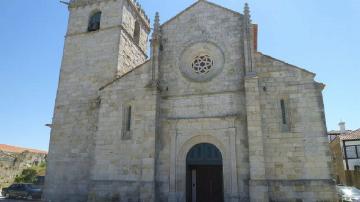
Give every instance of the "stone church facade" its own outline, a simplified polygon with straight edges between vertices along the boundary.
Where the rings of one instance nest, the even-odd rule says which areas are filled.
[[[204,0],[198,1],[162,25],[157,14],[151,29],[149,19],[138,3],[131,0],[72,0],[69,4],[70,14],[52,126],[44,199],[51,201],[145,201],[196,202],[264,201],[334,201],[335,190],[331,175],[330,155],[327,141],[322,92],[324,85],[314,80],[315,74],[261,53],[257,50],[257,25],[251,23],[248,5],[242,14]],[[148,35],[153,28],[150,56],[147,56]]]

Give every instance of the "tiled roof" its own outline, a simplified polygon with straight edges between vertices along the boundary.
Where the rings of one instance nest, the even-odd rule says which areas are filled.
[[[28,151],[32,153],[45,154],[49,153],[48,152],[40,150],[25,148],[13,146],[2,144],[0,144],[0,150],[3,151],[17,153],[21,153],[25,151]]]
[[[337,135],[341,134],[341,131],[339,130],[332,130],[328,132],[328,135]],[[352,132],[351,130],[347,130],[346,129],[345,134]]]
[[[358,130],[353,131],[350,133],[339,136],[341,140],[360,140],[360,129],[356,129]]]

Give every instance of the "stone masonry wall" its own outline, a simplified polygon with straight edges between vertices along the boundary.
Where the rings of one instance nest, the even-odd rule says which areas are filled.
[[[89,201],[110,201],[115,198],[119,201],[154,201],[154,184],[155,140],[155,97],[152,90],[144,87],[150,82],[151,77],[149,74],[150,63],[148,62],[129,73],[125,75],[118,81],[114,83],[101,92],[101,102],[99,114],[98,128],[95,139],[94,161],[92,167],[92,174],[91,181],[92,187],[89,196]],[[125,126],[123,121],[127,116],[124,112],[128,106],[132,106],[131,132],[129,136],[125,137],[123,132]]]
[[[161,43],[163,47],[161,54],[161,62],[160,66],[161,78],[161,84],[167,91],[163,93],[166,96],[180,96],[198,94],[208,94],[237,91],[243,91],[243,67],[241,49],[242,49],[241,36],[241,15],[234,13],[226,12],[221,8],[215,7],[204,2],[200,2],[194,7],[192,7],[184,13],[171,21],[162,25],[162,39]],[[179,60],[183,50],[197,42],[212,42],[221,48],[225,58],[225,63],[222,72],[209,82],[192,82],[187,79],[181,74]]]
[[[93,135],[96,129],[97,101],[97,90],[108,81],[114,77],[117,65],[116,56],[113,51],[116,47],[116,43],[112,43],[119,37],[119,32],[112,30],[107,30],[102,32],[92,33],[82,35],[70,36],[66,38],[64,54],[54,114],[49,151],[49,160],[48,171],[46,179],[45,197],[55,197],[52,199],[69,200],[83,200],[87,197],[88,181],[89,175],[88,168],[90,164],[92,147]],[[67,193],[65,196],[61,193]],[[68,197],[64,199],[61,197]]]
[[[88,4],[78,7],[70,7],[70,13],[69,24],[65,42],[64,52],[54,113],[50,144],[49,156],[49,160],[45,185],[44,198],[53,201],[87,201],[90,182],[90,168],[92,160],[94,136],[97,129],[97,118],[99,105],[98,92],[99,88],[113,80],[117,76],[119,61],[119,55],[121,44],[122,29],[121,27],[123,14],[122,11],[123,1],[119,0],[115,1],[104,1],[94,4]],[[92,32],[87,32],[88,21],[93,12],[100,10],[102,12],[100,30]]]
[[[147,51],[148,36],[148,32],[146,26],[138,16],[136,11],[132,10],[132,8],[125,0],[123,10],[123,16],[122,25],[127,32],[132,36],[133,36],[135,28],[135,23],[136,21],[139,22],[140,26],[140,38],[139,42],[138,47],[140,47],[142,51],[146,53]]]
[[[222,8],[201,1],[172,20],[162,25],[162,42],[163,50],[161,54],[160,64],[162,97],[161,102],[161,125],[159,153],[159,159],[157,163],[157,192],[160,201],[185,201],[185,167],[186,159],[182,159],[181,153],[189,151],[182,151],[185,145],[195,146],[199,140],[212,143],[219,147],[224,144],[226,149],[219,148],[223,153],[225,197],[226,201],[242,199],[248,199],[248,181],[249,177],[248,146],[245,125],[245,108],[243,77],[243,67],[241,49],[241,15],[227,11]],[[223,52],[225,63],[222,71],[210,81],[202,82],[189,81],[180,71],[180,58],[183,51],[188,47],[197,42],[210,42],[216,44]]]
[[[123,16],[121,11],[123,10],[123,0],[109,1],[105,1],[101,0],[103,1],[93,4],[85,4],[84,6],[69,8],[70,13],[69,18],[67,35],[80,34],[84,34],[87,32],[89,20],[91,15],[92,14],[98,11],[102,11],[100,29],[107,29],[119,26],[122,21]]]
[[[326,129],[325,122],[323,118],[323,112],[321,89],[320,85],[314,81],[314,74],[261,54],[257,54],[257,70],[260,80],[262,117],[264,137],[264,143],[266,167],[266,173],[270,186],[270,199],[273,200],[287,201],[295,199],[313,200],[317,199],[328,200],[334,199],[334,189],[331,176],[331,161],[328,144],[326,137]],[[285,100],[287,120],[288,124],[285,128],[282,123],[282,115],[280,101],[281,99]]]
[[[145,25],[141,23],[141,21],[136,12],[132,10],[132,7],[125,1],[124,1],[122,21],[122,27],[123,29],[121,33],[120,40],[119,52],[118,63],[118,75],[122,75],[129,71],[133,68],[143,63],[148,55],[146,55],[147,49],[147,38],[148,34],[146,30]],[[138,46],[134,40],[135,21],[140,22],[140,38]]]
[[[120,42],[120,47],[118,70],[119,70],[118,75],[120,75],[124,74],[132,69],[137,66],[144,63],[146,56],[143,52],[139,50],[138,46],[134,44],[132,38],[130,38],[123,30],[121,35]]]

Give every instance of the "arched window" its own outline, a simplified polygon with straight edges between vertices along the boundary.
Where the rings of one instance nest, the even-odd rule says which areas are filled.
[[[134,36],[133,34],[134,42],[137,44],[139,44],[140,38],[140,25],[138,21],[135,21]]]
[[[90,19],[89,20],[88,28],[88,32],[95,31],[100,29],[101,13],[102,12],[98,11],[91,15]]]

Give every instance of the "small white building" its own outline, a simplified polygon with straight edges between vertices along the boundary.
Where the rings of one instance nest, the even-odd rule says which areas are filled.
[[[337,136],[334,140],[330,142],[330,147],[332,152],[333,160],[333,164],[336,175],[336,182],[339,184],[345,184],[351,186],[355,186],[360,187],[360,171],[359,173],[360,167],[360,129],[354,131],[344,134]]]
[[[340,140],[340,145],[342,149],[344,158],[343,162],[344,164],[344,168],[347,170],[355,170],[355,167],[358,166],[360,167],[360,129],[358,129],[348,134],[339,136]]]

